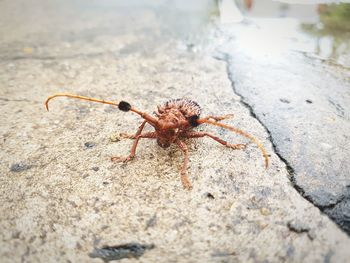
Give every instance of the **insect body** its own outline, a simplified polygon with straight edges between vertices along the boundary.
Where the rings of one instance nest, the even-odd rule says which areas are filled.
[[[182,183],[185,189],[192,189],[191,184],[186,174],[189,160],[188,148],[184,141],[187,138],[192,138],[209,137],[227,147],[234,149],[245,149],[245,144],[231,144],[209,133],[192,130],[199,125],[206,123],[224,128],[241,135],[253,141],[260,149],[265,159],[265,167],[268,167],[269,158],[263,146],[259,141],[249,134],[239,129],[218,122],[233,116],[232,115],[218,116],[208,116],[200,119],[201,110],[200,106],[194,101],[186,99],[177,99],[168,101],[163,105],[159,106],[154,116],[138,110],[125,101],[120,101],[119,103],[81,96],[71,94],[59,93],[48,98],[45,103],[47,111],[49,101],[56,97],[66,97],[102,103],[117,106],[122,111],[131,111],[141,116],[144,120],[136,133],[132,135],[124,134],[124,137],[135,139],[129,155],[124,157],[111,157],[112,162],[127,162],[134,158],[139,140],[142,138],[156,139],[159,146],[166,148],[172,144],[176,144],[184,154],[184,162],[180,174]],[[152,132],[143,132],[146,122],[156,129]]]
[[[160,147],[166,148],[176,141],[177,138],[182,137],[186,134],[186,132],[192,128],[192,126],[187,125],[192,116],[199,116],[201,112],[201,108],[196,102],[186,99],[178,99],[174,100],[170,100],[163,105],[158,107],[158,112],[155,113],[158,118],[159,126],[155,127],[157,135],[157,142]]]

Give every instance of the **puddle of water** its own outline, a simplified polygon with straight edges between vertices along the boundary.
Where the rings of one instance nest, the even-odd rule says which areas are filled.
[[[236,3],[248,22],[255,24],[255,29],[248,28],[244,28],[240,35],[242,45],[249,49],[250,52],[255,52],[257,56],[266,55],[267,50],[271,51],[274,56],[290,50],[299,51],[311,56],[330,61],[345,67],[350,67],[350,3],[339,3],[339,1],[283,1],[261,0],[257,1],[249,0],[241,0]]]
[[[141,41],[147,42],[149,46],[155,45],[166,42],[170,39],[183,40],[187,43],[203,43],[207,35],[206,27],[214,19],[218,19],[219,11],[218,6],[222,6],[228,16],[238,16],[240,12],[263,30],[253,33],[259,36],[265,35],[264,40],[278,50],[285,48],[301,51],[326,59],[331,59],[344,66],[350,67],[350,50],[349,37],[350,25],[350,4],[330,5],[318,4],[322,1],[308,0],[300,1],[244,0],[176,0],[172,1],[166,0],[93,0],[89,1],[77,0],[73,1],[61,0],[54,0],[44,4],[39,4],[33,0],[22,1],[18,4],[6,2],[1,4],[0,35],[7,36],[0,40],[0,44],[9,47],[11,43],[18,42],[22,45],[30,47],[50,41],[55,42],[63,41],[72,42],[82,39],[90,41],[102,35],[142,35]],[[20,8],[27,11],[20,16],[10,15]],[[252,39],[248,39],[248,45],[253,43]],[[135,44],[135,49],[143,47]],[[241,37],[248,37],[244,32]],[[236,8],[233,3],[238,3]],[[261,50],[261,47],[253,50]]]

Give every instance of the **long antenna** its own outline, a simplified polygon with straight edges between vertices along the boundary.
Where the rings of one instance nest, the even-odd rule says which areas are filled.
[[[87,97],[73,94],[65,93],[57,93],[47,98],[45,102],[45,106],[48,112],[49,110],[48,104],[51,99],[58,97],[65,97],[83,100],[94,102],[96,102],[116,106],[121,110],[127,112],[127,111],[131,111],[136,113],[139,115],[152,125],[154,126],[158,124],[158,120],[150,115],[146,113],[140,111],[133,107],[127,102],[123,101],[117,102],[108,101],[94,98]]]
[[[45,102],[45,106],[48,112],[49,110],[48,104],[50,100],[56,97],[66,97],[78,99],[83,100],[92,101],[90,102],[95,102],[112,105],[117,106],[119,105],[119,103],[108,101],[103,100],[99,99],[93,98],[77,95],[65,93],[57,93],[52,96],[48,97],[46,101]]]
[[[206,119],[198,119],[197,122],[199,124],[207,123],[213,125],[221,127],[227,129],[245,137],[249,139],[256,144],[261,151],[265,159],[265,168],[267,168],[269,164],[269,158],[265,149],[262,144],[256,138],[249,134],[237,128],[230,126],[217,122]]]

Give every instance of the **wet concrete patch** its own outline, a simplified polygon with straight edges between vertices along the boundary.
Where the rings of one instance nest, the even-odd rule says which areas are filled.
[[[350,195],[348,195],[345,197],[335,205],[331,208],[326,208],[322,210],[327,214],[342,228],[349,233],[350,233]]]
[[[348,206],[344,206],[333,214],[331,209],[325,209],[338,203],[344,198],[344,186],[350,183],[349,171],[350,167],[346,156],[350,155],[347,135],[350,131],[350,127],[347,117],[350,111],[349,104],[350,94],[346,88],[348,85],[347,70],[324,65],[306,60],[300,55],[293,52],[286,52],[275,57],[271,62],[261,57],[254,57],[253,50],[243,47],[250,44],[232,40],[230,44],[226,43],[215,56],[227,63],[228,76],[231,81],[234,92],[242,97],[243,104],[247,107],[253,117],[257,119],[266,129],[274,146],[275,151],[285,163],[289,172],[291,181],[300,194],[322,210],[350,234],[346,217]],[[239,33],[231,33],[231,37],[239,39]],[[332,91],[328,88],[332,82]],[[294,106],[286,108],[287,104]],[[305,78],[306,71],[309,77]],[[281,99],[276,101],[276,97]],[[340,211],[344,213],[343,217]]]

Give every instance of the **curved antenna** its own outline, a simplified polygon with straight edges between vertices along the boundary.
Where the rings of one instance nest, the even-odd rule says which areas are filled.
[[[45,102],[45,106],[48,112],[49,110],[48,104],[51,99],[58,97],[65,97],[83,100],[100,103],[107,104],[115,106],[118,106],[119,109],[126,112],[130,111],[134,112],[139,115],[143,118],[149,123],[153,126],[155,126],[158,124],[158,120],[150,115],[146,113],[142,112],[131,106],[128,102],[122,101],[118,102],[120,103],[115,102],[98,99],[73,94],[65,93],[57,93],[47,98]]]
[[[90,102],[95,102],[112,105],[117,106],[119,105],[119,103],[108,101],[93,98],[77,95],[65,93],[57,93],[52,96],[48,97],[46,101],[45,102],[45,106],[47,111],[49,111],[49,109],[48,104],[50,100],[56,97],[66,97],[78,99],[83,100],[92,101]]]
[[[265,159],[265,168],[267,168],[269,164],[269,158],[265,149],[262,144],[256,138],[249,134],[237,128],[230,126],[218,122],[212,121],[204,118],[202,119],[198,119],[197,121],[198,125],[201,124],[206,123],[224,128],[236,133],[249,139],[256,144],[261,151]]]

